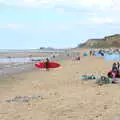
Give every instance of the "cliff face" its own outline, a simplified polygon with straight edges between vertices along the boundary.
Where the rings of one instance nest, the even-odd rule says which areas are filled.
[[[87,48],[91,47],[96,48],[104,48],[117,47],[118,48],[119,47],[120,49],[120,34],[114,34],[116,35],[108,36],[107,36],[102,39],[90,39],[86,42],[82,44],[80,44],[79,43],[78,48],[82,47],[83,48]]]

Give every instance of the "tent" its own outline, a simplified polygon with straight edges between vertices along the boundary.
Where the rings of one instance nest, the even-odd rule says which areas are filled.
[[[95,56],[99,57],[103,57],[104,55],[104,53],[95,52]]]
[[[120,60],[120,54],[110,54],[112,55],[107,54],[104,56],[104,60]]]
[[[83,56],[89,56],[89,53],[85,52],[84,54],[83,52]]]

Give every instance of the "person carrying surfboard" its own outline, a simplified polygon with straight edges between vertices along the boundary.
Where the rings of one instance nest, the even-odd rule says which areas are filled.
[[[46,67],[46,71],[49,71],[48,64],[49,64],[49,60],[50,59],[46,58],[45,67]]]

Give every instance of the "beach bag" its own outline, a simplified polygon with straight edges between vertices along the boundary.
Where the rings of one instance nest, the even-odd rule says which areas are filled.
[[[110,83],[110,79],[104,76],[99,76],[101,77],[98,77],[96,82],[98,85],[109,84]]]

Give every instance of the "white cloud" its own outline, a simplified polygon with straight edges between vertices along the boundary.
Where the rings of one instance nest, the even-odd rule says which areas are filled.
[[[4,28],[17,29],[26,29],[26,27],[20,24],[0,24],[0,28]]]
[[[25,30],[29,29],[27,30],[31,30],[44,31],[61,31],[69,29],[68,28],[67,26],[60,25],[56,26],[52,26],[40,28],[41,27],[36,27],[28,26],[30,27],[26,26],[25,26],[21,24],[0,24],[0,28],[6,29],[10,29],[19,30],[20,29]]]
[[[64,8],[57,8],[55,9],[57,13],[61,14],[65,12]]]
[[[24,0],[21,2],[28,4],[32,4],[30,3],[35,4],[60,4],[58,3],[63,4],[74,4],[78,5],[91,6],[95,5],[104,6],[108,6],[112,5],[113,1],[114,0]]]
[[[94,18],[89,18],[88,21],[89,21],[96,24],[100,24],[109,23],[113,23],[115,21],[111,18],[106,18],[108,17],[103,18],[93,17]]]
[[[120,20],[119,16],[117,20],[117,18],[109,17],[100,17],[94,16],[96,17],[91,17],[85,20],[81,20],[75,21],[71,24],[80,25],[90,25],[97,24],[95,25],[100,24],[107,24],[116,25],[120,24]]]
[[[95,25],[100,24],[107,24],[116,25],[120,24],[120,17],[116,18],[112,17],[100,17],[94,16],[96,17],[91,17],[85,20],[77,21],[73,22],[73,24],[80,25],[88,25],[97,24]]]
[[[32,6],[37,5],[35,6],[40,5],[44,5],[42,4],[46,5],[45,4],[47,5],[48,3],[51,7],[51,5],[60,4],[68,5],[68,4],[73,6],[73,5],[77,6],[81,5],[80,6],[90,7],[95,6],[106,7],[110,7],[112,4],[113,6],[114,0],[0,0],[0,2],[7,4],[5,3],[7,3],[11,4],[9,3],[13,4],[11,3],[16,4],[14,3],[19,4],[21,3],[22,6],[22,4],[25,5],[34,5]]]
[[[85,9],[99,10],[104,11],[108,10],[109,11],[120,11],[120,1],[118,0],[0,0],[0,3],[3,3],[7,5],[20,6],[35,7],[41,7],[45,8],[43,7],[47,8],[45,7],[49,8],[54,7],[56,5],[64,5],[64,7],[67,6],[73,7],[77,9],[81,9],[81,7]]]
[[[84,20],[85,21],[80,20],[82,21],[76,21],[72,22],[72,24],[77,25],[84,25],[89,24],[89,22]]]
[[[60,5],[65,5],[73,7],[80,8],[81,6],[87,8],[85,9],[89,8],[101,10],[111,9],[111,10],[115,9],[113,10],[118,10],[120,7],[120,1],[118,0],[20,0],[18,1],[24,5],[37,6],[42,6],[40,7],[45,6],[43,7],[47,6],[51,7],[55,5],[62,4]]]
[[[78,20],[78,24],[86,24],[91,22],[92,23],[100,24],[107,23],[119,23],[120,16],[119,16],[118,12],[120,12],[120,1],[118,0],[0,0],[0,2],[5,4],[8,5],[16,5],[21,6],[34,7],[51,8],[53,7],[56,11],[57,13],[61,13],[60,14],[65,12],[68,11],[73,12],[71,11],[78,12],[88,12],[91,18],[90,18],[85,21],[79,22]],[[14,24],[12,25],[7,25],[12,28],[13,27],[14,29],[19,28],[23,28],[23,26],[16,26],[15,28]],[[104,17],[99,14],[105,15],[103,16],[107,15],[109,17]]]
[[[60,31],[67,30],[67,27],[63,26],[54,26],[52,27],[42,28],[39,30],[43,31],[47,31],[45,32],[50,31]]]

